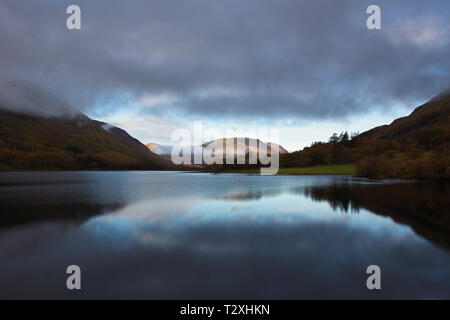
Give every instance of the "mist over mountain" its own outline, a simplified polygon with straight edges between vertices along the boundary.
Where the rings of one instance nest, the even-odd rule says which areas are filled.
[[[47,170],[104,169],[140,169],[145,170],[174,168],[173,164],[152,152],[138,140],[130,136],[126,131],[109,124],[91,119],[49,92],[29,82],[14,81],[1,84],[0,131],[0,170]]]
[[[27,115],[47,118],[52,117],[62,117],[71,118],[83,116],[80,111],[73,107],[43,88],[29,81],[13,80],[13,81],[0,82],[0,109],[1,109]]]
[[[193,146],[189,146],[191,150],[191,155],[198,153],[202,155],[205,148],[209,146],[214,147],[214,152],[222,152],[223,155],[226,155],[227,150],[227,144],[234,144],[234,151],[233,149],[235,155],[244,155],[250,153],[248,152],[258,153],[261,147],[265,147],[265,148],[270,155],[273,146],[277,146],[280,154],[285,154],[289,152],[286,149],[280,145],[270,142],[265,143],[258,139],[246,138],[223,138],[209,141],[196,148]],[[159,155],[163,156],[170,157],[172,150],[174,146],[168,145],[161,145],[157,143],[146,143],[146,146],[153,152]],[[237,145],[237,139],[244,139],[244,148],[241,150]]]
[[[270,154],[272,151],[272,146],[277,146],[280,154],[288,153],[286,149],[279,145],[271,142],[264,142],[258,139],[249,138],[243,137],[239,138],[236,137],[232,138],[227,138],[217,139],[203,144],[202,146],[206,148],[211,145],[214,144],[216,152],[221,150],[224,156],[228,150],[228,145],[234,145],[234,154],[239,155],[244,155],[250,153],[258,153],[261,148],[264,148]],[[238,145],[238,141],[243,143],[243,147]]]
[[[167,145],[163,145],[156,143],[147,143],[146,146],[149,150],[159,155],[170,156],[173,148],[173,146]]]

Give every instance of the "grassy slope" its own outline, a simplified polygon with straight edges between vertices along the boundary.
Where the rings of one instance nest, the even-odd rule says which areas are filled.
[[[355,165],[351,164],[347,164],[343,165],[317,166],[304,167],[284,168],[280,168],[278,174],[281,175],[352,175],[356,174],[356,169]],[[258,169],[245,169],[243,170],[226,170],[222,173],[258,173],[261,171]]]

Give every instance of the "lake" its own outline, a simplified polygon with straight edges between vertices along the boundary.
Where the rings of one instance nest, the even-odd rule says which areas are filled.
[[[369,299],[392,298],[450,298],[450,184],[434,182],[374,181],[348,176],[268,176],[233,174],[212,174],[181,172],[15,172],[0,174],[0,298],[60,298],[69,299],[92,298],[197,299],[301,299],[306,298],[337,299],[358,298]],[[82,269],[82,291],[69,291],[66,287],[66,267],[77,264]],[[381,290],[367,290],[368,265],[378,265],[381,269]]]

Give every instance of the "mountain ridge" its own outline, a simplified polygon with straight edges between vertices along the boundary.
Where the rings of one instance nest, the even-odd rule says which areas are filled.
[[[232,138],[221,138],[210,141],[203,144],[202,146],[205,147],[213,143],[218,143],[222,142],[223,150],[226,151],[226,146],[231,140],[234,145],[234,150],[237,151],[237,143],[238,139],[244,140],[245,146],[245,155],[249,152],[253,152],[258,153],[259,151],[259,146],[261,145],[265,146],[268,152],[270,153],[272,149],[272,145],[276,145],[279,149],[279,153],[282,154],[288,153],[288,151],[280,145],[275,143],[269,142],[264,142],[259,139],[255,139],[246,137],[234,137]],[[256,145],[256,150],[252,149],[252,145]]]
[[[374,178],[434,179],[450,179],[450,92],[448,90],[414,109],[409,116],[396,119],[390,124],[377,127],[351,138],[347,133],[339,135],[334,134],[328,142],[317,142],[301,150],[280,157],[280,165],[284,167],[356,163],[358,175]]]
[[[360,137],[376,138],[387,139],[385,138],[398,139],[413,137],[417,138],[417,137],[423,130],[438,129],[448,129],[450,122],[450,89],[445,91],[422,105],[417,107],[407,116],[396,119],[390,124],[373,128],[361,134]]]
[[[94,120],[45,90],[30,82],[8,82],[6,86],[15,90],[13,96],[6,96],[8,92],[0,90],[0,156],[0,170],[82,170],[91,169],[110,170],[139,169],[143,170],[175,168],[173,164],[152,152],[124,130],[101,121]],[[15,100],[12,105],[4,106],[5,102]],[[14,100],[20,94],[22,89],[23,95],[20,99]],[[25,100],[25,105],[18,106]],[[11,110],[18,105],[17,110]]]

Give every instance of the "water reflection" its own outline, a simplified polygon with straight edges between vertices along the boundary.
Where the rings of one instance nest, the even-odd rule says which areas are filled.
[[[339,209],[344,212],[358,212],[362,207],[374,213],[389,217],[395,221],[410,226],[416,233],[445,247],[450,249],[450,187],[448,183],[442,183],[419,182],[413,183],[347,184],[335,184],[324,186],[312,186],[303,188],[299,191],[316,201],[327,201],[335,211]]]
[[[450,248],[450,183],[440,182],[401,182],[397,181],[389,182],[361,181],[365,183],[355,183],[355,181],[340,181],[336,183],[280,189],[234,193],[217,196],[218,199],[238,201],[259,200],[264,197],[274,197],[286,193],[295,194],[309,198],[316,202],[327,202],[335,212],[358,214],[362,208],[376,214],[389,217],[395,221],[409,226],[418,234],[446,248]]]
[[[285,191],[282,189],[269,190],[271,189],[268,190],[250,191],[245,192],[241,192],[228,194],[219,195],[218,194],[217,199],[222,200],[237,200],[244,201],[259,200],[264,197],[273,197],[281,194]]]
[[[23,297],[89,298],[264,299],[329,298],[450,298],[450,254],[433,243],[446,244],[448,229],[449,185],[418,183],[378,183],[346,177],[273,177],[171,173],[123,173],[51,174],[50,178],[44,176],[23,176],[15,186],[11,177],[0,189],[0,200],[9,207],[9,217],[15,216],[11,206],[34,205],[41,210],[47,205],[65,203],[69,194],[78,194],[67,203],[97,204],[102,207],[92,217],[80,220],[72,218],[71,209],[61,210],[60,215],[68,214],[65,220],[40,218],[40,212],[29,209],[34,220],[6,226],[0,232],[0,298]],[[83,291],[73,293],[65,289],[65,266],[78,263],[83,271]],[[382,292],[367,291],[365,269],[371,264],[379,264],[382,270]]]

